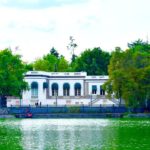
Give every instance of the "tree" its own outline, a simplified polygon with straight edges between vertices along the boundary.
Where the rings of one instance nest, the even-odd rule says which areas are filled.
[[[21,95],[22,91],[28,88],[28,87],[27,83],[22,79],[24,79],[25,67],[21,60],[19,55],[13,55],[11,51],[12,50],[7,49],[3,49],[5,50],[0,51],[0,84],[0,94],[1,104],[3,105],[5,102],[7,96],[17,96],[21,97]]]
[[[68,70],[69,65],[66,59],[62,56],[62,57],[59,58],[58,63],[58,71],[61,72],[67,72]]]
[[[108,85],[105,88],[107,87],[108,88],[104,90],[107,90],[107,93],[112,94],[113,92],[115,93],[115,97],[119,99],[120,100],[120,104],[121,104],[122,98],[122,88],[124,80],[123,81],[124,76],[122,75],[122,71],[120,70],[122,67],[122,66],[121,62],[123,58],[123,54],[122,54],[123,52],[120,47],[116,47],[115,52],[112,53],[112,57],[111,57],[109,66],[108,70],[109,74],[109,79],[106,83],[105,85]]]
[[[150,46],[148,43],[148,42],[145,42],[143,40],[139,39],[133,42],[130,43],[128,43],[128,46],[130,49],[137,48],[139,46],[143,49],[143,48],[146,49],[146,46],[149,51],[149,46]],[[142,47],[144,47],[142,48]]]
[[[34,69],[38,71],[50,71],[54,71],[52,69],[50,70],[49,67],[49,62],[40,58],[36,60],[33,64]]]
[[[25,67],[26,70],[29,71],[33,71],[33,64],[31,63],[27,64],[29,63],[24,63]]]
[[[42,58],[36,60],[33,65],[35,70],[43,71],[47,71],[54,72],[55,71],[55,67],[57,66],[55,66],[57,62],[57,57],[53,56],[55,55],[48,54],[46,55]]]
[[[67,71],[69,65],[68,63],[62,55],[59,57],[57,57],[53,54],[48,54],[44,56],[42,57],[44,58],[37,59],[34,63],[33,65],[35,70],[43,71],[54,72],[63,72]]]
[[[73,70],[78,72],[81,71],[86,71],[88,75],[106,75],[108,74],[107,67],[109,63],[110,58],[110,54],[107,52],[102,51],[100,48],[95,48],[93,49],[89,49],[85,50],[82,54],[81,52],[81,56],[77,57],[75,61],[73,67],[74,65],[74,69]]]
[[[59,53],[57,51],[53,46],[50,51],[50,55],[51,54],[58,58],[59,57]]]
[[[150,50],[150,46],[148,43],[139,41],[135,42],[131,45],[128,47],[130,48],[125,51],[120,50],[122,49],[117,48],[112,54],[112,55],[108,69],[109,75],[109,79],[105,84],[105,89],[106,89],[108,93],[112,93],[116,96],[115,97],[120,99],[120,103],[122,98],[124,99],[127,106],[133,107],[137,107],[142,106],[147,107],[150,102]],[[110,91],[110,86],[112,87]]]

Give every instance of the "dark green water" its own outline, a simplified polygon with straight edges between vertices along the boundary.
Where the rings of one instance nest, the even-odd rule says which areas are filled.
[[[150,120],[136,119],[120,119],[122,120],[116,119],[23,119],[21,120],[0,120],[0,150],[150,150]]]

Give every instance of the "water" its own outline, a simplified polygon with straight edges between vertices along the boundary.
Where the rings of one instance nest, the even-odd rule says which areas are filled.
[[[150,150],[150,120],[142,119],[24,119],[20,120],[17,119],[13,120],[0,120],[0,150]]]

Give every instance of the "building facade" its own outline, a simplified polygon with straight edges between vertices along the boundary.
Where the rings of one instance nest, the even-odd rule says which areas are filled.
[[[87,76],[87,72],[52,72],[34,71],[30,71],[28,72],[27,72],[24,79],[28,83],[29,87],[29,90],[23,92],[23,97],[21,101],[21,105],[43,105],[41,106],[48,105],[110,105],[117,104],[112,100],[110,100],[106,98],[106,92],[103,90],[102,85],[108,80],[108,76]],[[7,105],[11,105],[11,101],[10,103]]]

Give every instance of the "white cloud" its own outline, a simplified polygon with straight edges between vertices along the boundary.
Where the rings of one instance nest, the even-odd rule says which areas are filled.
[[[78,3],[75,5],[71,4],[65,5],[55,6],[43,9],[24,9],[5,7],[1,7],[0,12],[0,48],[8,47],[9,46],[14,47],[19,45],[20,49],[20,53],[23,55],[23,59],[26,60],[33,61],[35,58],[40,57],[44,54],[48,53],[51,47],[53,46],[62,54],[69,58],[69,53],[66,47],[69,41],[69,36],[73,35],[78,45],[76,52],[78,54],[85,49],[99,46],[103,49],[107,50],[111,50],[116,46],[126,47],[127,42],[135,40],[138,38],[143,38],[145,39],[150,27],[148,3],[150,3],[146,0],[132,0],[132,2],[129,0],[113,0],[115,1],[107,0],[90,0],[85,3]],[[38,2],[38,0],[34,0],[36,1],[31,2]]]

